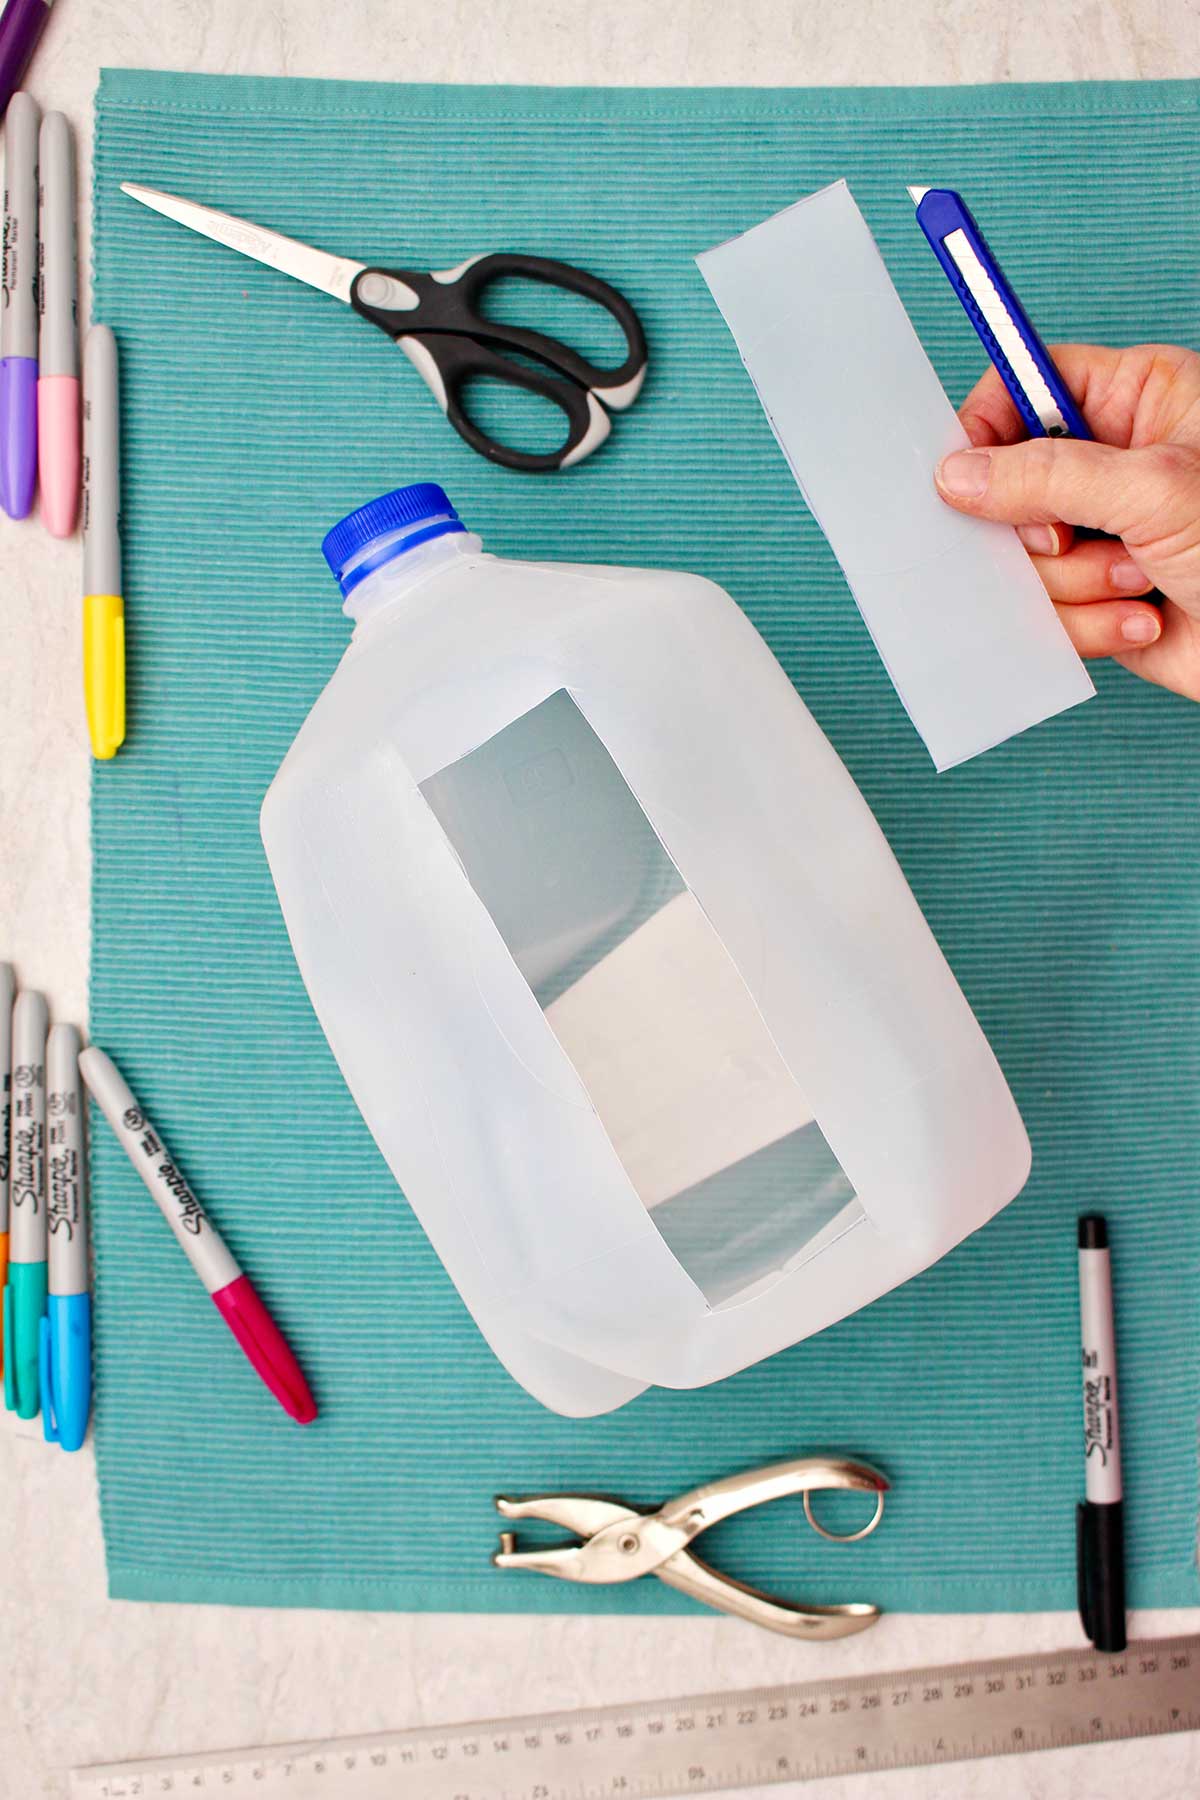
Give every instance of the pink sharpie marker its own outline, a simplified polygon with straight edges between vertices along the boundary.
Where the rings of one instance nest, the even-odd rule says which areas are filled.
[[[39,147],[40,310],[37,389],[37,434],[40,505],[43,522],[54,537],[69,537],[75,529],[81,486],[81,417],[77,290],[75,150],[70,124],[62,112],[50,112],[41,121]]]
[[[84,1081],[166,1219],[176,1239],[256,1372],[287,1413],[302,1425],[316,1419],[317,1407],[294,1355],[252,1285],[217,1232],[112,1060],[94,1045],[81,1052],[79,1065]]]

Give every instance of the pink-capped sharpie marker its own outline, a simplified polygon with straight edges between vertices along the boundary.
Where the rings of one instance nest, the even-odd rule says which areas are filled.
[[[42,119],[39,142],[40,314],[37,391],[40,510],[44,524],[54,537],[67,538],[74,530],[78,512],[81,482],[81,405],[77,311],[76,180],[74,144],[70,124],[62,112],[50,112]]]
[[[318,1409],[293,1353],[253,1287],[220,1236],[112,1060],[93,1045],[82,1052],[78,1064],[85,1083],[170,1226],[175,1237],[252,1366],[286,1412],[301,1425],[314,1421]]]

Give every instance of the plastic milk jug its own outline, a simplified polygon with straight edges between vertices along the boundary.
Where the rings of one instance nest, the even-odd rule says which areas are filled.
[[[1000,1069],[863,798],[768,649],[731,597],[707,579],[655,570],[504,560],[485,553],[438,486],[423,483],[385,495],[342,520],[323,542],[355,629],[342,661],[301,728],[263,803],[262,835],[294,951],[321,1025],[367,1124],[486,1339],[516,1379],[551,1409],[578,1416],[608,1411],[654,1383],[685,1388],[710,1383],[831,1324],[926,1267],[1005,1205],[1027,1180],[1029,1141]]]

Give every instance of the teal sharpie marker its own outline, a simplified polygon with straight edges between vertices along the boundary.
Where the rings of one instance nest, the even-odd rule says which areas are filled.
[[[4,1312],[4,1381],[6,1406],[26,1420],[35,1417],[39,1408],[39,1354],[41,1323],[46,1307],[47,1277],[47,1236],[45,1196],[45,1062],[48,1016],[44,995],[28,989],[19,993],[13,1010],[10,1181],[10,1258]]]
[[[11,1106],[11,1032],[15,979],[11,965],[0,962],[0,1309],[6,1287],[9,1252],[9,1174]],[[2,1365],[2,1348],[0,1348],[0,1365]]]
[[[39,1383],[45,1439],[71,1452],[80,1449],[86,1435],[91,1401],[91,1301],[89,1279],[84,1140],[84,1110],[79,1064],[81,1037],[75,1026],[60,1024],[50,1030],[46,1058],[47,1112],[46,1197],[48,1301],[40,1327]]]

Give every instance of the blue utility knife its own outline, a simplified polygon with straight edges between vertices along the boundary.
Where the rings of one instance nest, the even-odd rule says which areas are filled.
[[[1043,342],[992,255],[979,228],[957,191],[910,185],[908,192],[916,207],[916,218],[1031,435],[1089,439],[1093,437]]]

